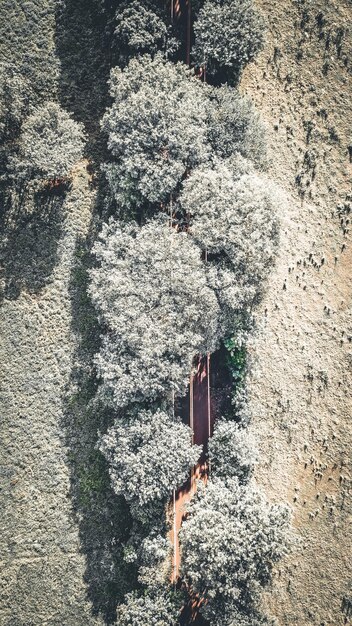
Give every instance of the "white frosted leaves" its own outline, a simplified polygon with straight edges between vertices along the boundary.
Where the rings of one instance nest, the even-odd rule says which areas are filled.
[[[132,59],[126,69],[114,68],[111,73],[110,86],[114,102],[103,118],[102,127],[108,136],[108,146],[114,159],[105,169],[110,186],[119,206],[130,209],[145,201],[153,203],[166,201],[188,170],[203,161],[209,153],[206,134],[206,101],[201,84],[182,63],[173,64],[166,61],[160,54],[153,59],[146,55],[137,59]]]
[[[200,455],[200,448],[191,444],[191,430],[178,419],[173,419],[166,413],[160,410],[156,412],[141,410],[137,416],[133,416],[129,419],[117,419],[114,424],[101,439],[100,449],[108,460],[112,487],[118,495],[123,494],[128,501],[135,500],[141,507],[149,502],[157,499],[161,500],[169,495],[173,489],[185,481],[192,466],[196,464]]]
[[[181,607],[178,607],[174,597],[169,593],[162,589],[145,592],[140,595],[133,593],[126,594],[124,603],[118,606],[117,611],[117,623],[121,626],[176,626],[178,622],[178,616]]]
[[[219,309],[215,294],[208,286],[200,249],[186,233],[178,233],[162,220],[154,219],[141,228],[134,225],[122,227],[115,221],[105,225],[94,250],[100,266],[91,272],[91,296],[99,311],[106,330],[101,350],[96,359],[103,386],[115,406],[123,406],[131,402],[157,399],[174,391],[181,396],[186,389],[194,355],[214,349],[216,344]]]
[[[222,77],[232,82],[237,80],[243,68],[253,59],[262,47],[264,26],[262,17],[256,10],[252,0],[206,0],[198,14],[198,18],[194,24],[195,42],[192,52],[194,60],[201,65],[206,65],[208,74],[222,73]]]
[[[119,5],[116,15],[116,26],[114,34],[120,47],[126,47],[129,54],[136,54],[144,52],[155,53],[157,48],[165,42],[167,35],[167,29],[166,25],[150,3],[146,2],[142,4],[137,0],[129,0]]]
[[[289,521],[290,515],[288,507],[269,504],[263,494],[251,483],[242,486],[235,477],[224,480],[214,478],[208,482],[207,487],[200,490],[189,506],[189,514],[183,524],[180,534],[182,549],[182,567],[193,592],[207,600],[207,616],[214,618],[221,613],[224,607],[233,604],[239,610],[255,600],[260,586],[269,580],[272,565],[288,552],[290,540]]]
[[[239,155],[223,161],[215,160],[213,166],[205,166],[195,169],[184,183],[180,197],[181,208],[190,215],[190,233],[208,255],[207,267],[209,284],[217,294],[223,314],[224,333],[229,329],[236,313],[242,308],[250,306],[259,293],[273,263],[277,246],[277,211],[278,197],[275,187],[264,177],[255,172],[251,164]]]
[[[231,477],[236,477],[243,482],[248,479],[257,460],[257,451],[254,437],[249,433],[247,428],[241,428],[235,421],[217,420],[213,436],[209,442],[209,457],[211,462],[212,472],[215,476],[222,478]]]
[[[54,102],[48,102],[29,116],[23,124],[19,145],[19,153],[12,159],[12,168],[16,177],[25,179],[32,178],[49,180],[65,178],[69,176],[75,163],[82,158],[85,139],[83,125],[74,121],[71,115]]]

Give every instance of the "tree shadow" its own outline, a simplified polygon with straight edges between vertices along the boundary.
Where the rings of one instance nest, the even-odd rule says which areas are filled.
[[[89,139],[86,148],[86,155],[92,165],[93,169],[99,168],[101,162],[106,159],[106,144],[100,133],[100,121],[109,102],[108,82],[111,65],[113,65],[111,39],[112,19],[116,9],[111,6],[115,3],[92,0],[65,0],[64,4],[59,2],[56,14],[56,53],[60,60],[61,70],[59,84],[59,97],[62,106],[73,113],[76,120],[84,123]]]
[[[75,255],[75,263],[71,276],[70,291],[72,314],[72,332],[80,338],[74,358],[76,365],[71,374],[70,391],[64,402],[64,434],[67,447],[71,474],[71,495],[79,527],[81,548],[86,558],[85,581],[87,585],[87,595],[93,606],[93,614],[102,616],[107,625],[116,622],[116,606],[124,600],[124,595],[137,585],[137,573],[134,566],[123,561],[124,545],[129,538],[132,522],[128,505],[123,497],[117,497],[111,489],[107,462],[97,448],[99,432],[105,433],[114,417],[110,412],[93,402],[97,387],[95,372],[92,362],[93,356],[99,347],[100,331],[94,308],[87,293],[88,269],[91,264],[91,255],[89,249],[89,242],[82,240],[77,243]]]
[[[3,289],[0,297],[14,300],[18,298],[22,290],[35,294],[40,292],[50,280],[52,272],[58,261],[58,243],[63,231],[63,213],[62,209],[65,197],[65,193],[62,188],[54,190],[48,188],[37,192],[30,196],[9,214],[7,221],[3,220],[2,239],[0,253]],[[23,209],[26,203],[26,210]]]
[[[92,262],[90,248],[97,234],[93,231],[77,242],[69,289],[71,302],[71,331],[78,339],[78,345],[73,358],[74,365],[64,406],[63,430],[68,452],[71,477],[71,496],[78,523],[82,551],[86,558],[85,580],[94,615],[100,615],[108,625],[116,622],[116,606],[123,601],[125,594],[137,585],[137,573],[134,566],[123,561],[124,545],[128,540],[132,523],[129,508],[124,498],[116,496],[111,489],[107,463],[97,448],[99,432],[105,433],[115,416],[94,402],[97,384],[92,358],[100,346],[100,330],[95,311],[87,292],[89,279],[88,270]],[[62,106],[72,112],[77,121],[83,122],[87,133],[86,155],[89,161],[89,167],[96,176],[97,194],[94,223],[99,221],[99,212],[104,211],[105,203],[104,179],[99,175],[101,163],[108,158],[106,143],[100,132],[100,121],[109,103],[108,84],[110,68],[113,63],[110,34],[112,19],[118,3],[93,0],[66,0],[58,5],[56,16],[56,53],[60,59],[61,69],[59,88],[59,97]]]

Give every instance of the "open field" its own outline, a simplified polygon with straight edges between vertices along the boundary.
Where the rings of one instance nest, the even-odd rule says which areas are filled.
[[[261,461],[257,471],[257,480],[275,500],[288,500],[294,511],[294,524],[302,541],[295,554],[276,574],[272,592],[267,595],[268,605],[282,626],[290,624],[335,626],[349,623],[351,592],[351,443],[351,340],[352,252],[349,225],[351,194],[351,40],[346,31],[351,15],[351,6],[346,2],[259,3],[266,15],[271,33],[266,47],[255,65],[247,68],[241,88],[253,98],[268,125],[272,175],[288,194],[288,205],[283,213],[279,259],[266,295],[257,314],[257,332],[249,348],[253,365],[250,383],[253,423],[260,445]]]

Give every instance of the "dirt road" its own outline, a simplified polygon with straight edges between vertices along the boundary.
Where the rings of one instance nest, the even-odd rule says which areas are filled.
[[[205,356],[198,358],[190,380],[190,388],[187,397],[187,403],[183,408],[182,419],[189,424],[193,432],[193,444],[203,445],[203,452],[197,465],[192,469],[188,481],[174,493],[170,508],[170,515],[172,522],[170,537],[173,546],[172,579],[173,583],[178,579],[181,557],[178,536],[187,507],[197,488],[197,482],[201,480],[206,481],[207,477],[208,467],[206,459],[207,445],[213,429],[214,414],[211,405],[210,372],[210,357]]]

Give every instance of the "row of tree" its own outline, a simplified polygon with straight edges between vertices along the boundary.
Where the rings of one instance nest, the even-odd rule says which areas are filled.
[[[168,588],[170,546],[166,538],[165,507],[172,490],[183,484],[201,451],[191,444],[191,431],[174,413],[174,399],[185,395],[194,356],[214,351],[225,338],[232,337],[244,314],[257,302],[273,262],[277,243],[277,210],[282,198],[263,172],[265,145],[263,127],[250,101],[240,96],[234,85],[263,42],[262,20],[249,0],[207,0],[196,8],[192,57],[195,66],[204,68],[213,85],[204,83],[179,60],[183,50],[177,25],[171,23],[158,2],[150,0],[142,5],[134,0],[120,4],[114,24],[117,65],[110,74],[111,103],[101,123],[111,158],[103,167],[108,182],[111,219],[105,223],[94,249],[97,262],[91,273],[90,295],[96,307],[103,330],[101,348],[95,359],[100,384],[98,398],[115,416],[112,427],[101,437],[100,448],[108,461],[113,489],[128,500],[134,520],[129,542],[125,547],[125,559],[138,565],[140,588],[118,609],[119,625],[176,624],[183,599]],[[269,580],[271,565],[288,550],[288,509],[269,505],[250,479],[254,459],[252,442],[246,430],[234,421],[218,421],[209,451],[213,470],[206,490],[200,488],[181,532],[184,587],[204,600],[203,612],[214,626],[255,625],[263,622],[257,611],[258,590]],[[76,161],[82,157],[85,139],[83,126],[49,97],[46,88],[37,81],[33,87],[29,68],[3,62],[0,66],[0,136],[2,147],[0,181],[15,190],[68,179]]]
[[[169,587],[170,546],[166,538],[165,507],[172,491],[183,483],[201,451],[191,444],[191,430],[174,415],[174,397],[185,395],[194,356],[214,351],[225,338],[232,337],[242,318],[258,300],[275,257],[278,236],[277,211],[282,199],[263,171],[265,160],[264,130],[252,105],[230,84],[215,86],[224,78],[234,85],[244,67],[262,45],[262,22],[250,1],[218,0],[205,2],[196,15],[193,57],[195,64],[205,66],[214,86],[206,84],[178,60],[177,28],[172,28],[162,10],[153,1],[140,5],[134,1],[122,4],[117,14],[115,34],[120,43],[119,65],[112,70],[110,81],[112,102],[101,123],[112,158],[103,167],[109,186],[111,219],[105,223],[94,248],[97,264],[91,271],[90,295],[96,307],[103,330],[101,348],[95,359],[100,385],[97,398],[115,414],[114,423],[101,438],[100,449],[108,461],[113,489],[129,502],[134,521],[130,539],[125,548],[125,559],[137,563],[141,588],[126,596],[126,602],[118,608],[118,622],[122,626],[157,623],[164,626],[177,623],[184,598]],[[218,421],[209,449],[212,471],[206,490],[200,488],[181,531],[183,588],[203,600],[202,612],[213,626],[256,626],[267,622],[258,612],[259,589],[269,581],[271,566],[289,550],[288,508],[269,504],[250,478],[256,454],[244,422]]]
[[[245,131],[251,137],[251,110],[233,89],[224,86],[226,104],[233,98],[231,113],[237,108],[236,123],[230,121],[220,107],[211,111],[213,91],[197,79],[181,64],[176,65],[158,56],[153,59],[148,56],[133,60],[125,70],[112,70],[111,91],[114,101],[103,120],[103,128],[108,134],[108,145],[114,158],[105,168],[119,219],[113,218],[103,228],[94,250],[100,265],[92,272],[91,295],[99,311],[106,330],[97,363],[103,383],[101,390],[117,409],[131,402],[156,401],[173,390],[179,395],[185,392],[194,355],[215,350],[222,338],[231,334],[236,316],[256,301],[273,262],[277,243],[276,206],[280,200],[275,188],[240,151],[249,152]],[[225,159],[220,156],[221,135],[226,135],[230,146],[230,131],[232,135],[233,154],[228,146]],[[258,118],[254,116],[254,125],[258,127]]]

